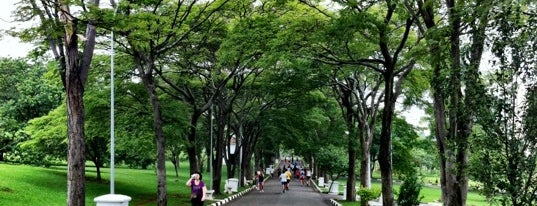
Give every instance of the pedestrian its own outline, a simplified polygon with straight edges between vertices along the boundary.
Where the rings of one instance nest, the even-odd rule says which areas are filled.
[[[256,171],[253,182],[255,185],[257,190],[259,190],[259,184],[257,183],[259,183],[258,179],[259,175],[258,177],[259,173],[259,171]]]
[[[304,170],[300,170],[300,180],[302,187],[304,184],[305,178],[305,174]]]
[[[197,172],[193,173],[190,178],[186,183],[186,186],[191,187],[191,200],[192,206],[203,206],[206,196],[206,192],[207,190],[205,185],[203,181],[202,182],[202,177],[201,173]]]
[[[258,171],[258,189],[260,192],[264,192],[264,175],[262,171]]]
[[[281,175],[279,177],[280,181],[282,185],[282,193],[285,193],[285,191],[287,188],[287,177],[286,173],[281,173]]]
[[[289,188],[289,186],[291,179],[291,175],[292,177],[290,170],[291,169],[287,169],[287,171],[285,173],[287,180],[286,189],[288,192]]]
[[[307,168],[306,169],[306,173],[305,171],[306,177],[306,182],[307,186],[310,186],[311,177],[312,175],[311,171]]]

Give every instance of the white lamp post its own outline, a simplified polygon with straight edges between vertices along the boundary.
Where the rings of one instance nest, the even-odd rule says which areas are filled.
[[[111,93],[110,114],[110,161],[110,194],[99,196],[93,199],[97,206],[128,206],[131,199],[131,197],[124,195],[115,194],[115,163],[114,165],[115,160],[114,155],[115,157],[115,149],[114,141],[115,143],[114,135],[115,131],[114,124],[115,124],[114,119],[115,119],[114,114],[114,33],[112,28],[111,37],[111,58],[110,65],[111,63],[110,80]],[[117,11],[119,0],[118,0],[117,4],[111,6],[114,6],[114,18]]]

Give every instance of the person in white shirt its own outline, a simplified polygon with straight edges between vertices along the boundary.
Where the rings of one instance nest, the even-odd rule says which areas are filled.
[[[284,173],[283,173],[279,176],[282,186],[282,193],[285,193],[285,191],[287,183],[287,175]]]
[[[310,170],[306,168],[306,182],[307,186],[310,186],[310,182],[312,174]]]

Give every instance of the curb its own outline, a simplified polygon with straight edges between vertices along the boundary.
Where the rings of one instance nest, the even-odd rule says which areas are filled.
[[[330,199],[330,204],[333,206],[343,206],[335,200],[334,199]]]
[[[255,186],[253,186],[236,194],[226,198],[215,203],[210,204],[209,206],[217,206],[224,205],[239,197],[240,197],[247,193],[251,191]]]
[[[335,206],[342,206],[341,204],[336,201],[336,200],[332,198],[331,200],[330,198],[330,205]],[[310,180],[313,185],[314,185],[314,189],[320,193],[321,193],[321,190],[315,182],[316,181]]]
[[[215,203],[210,204],[209,206],[217,206],[224,205],[240,197],[241,197],[255,188],[256,188],[256,185],[252,185],[251,187],[236,194],[219,201]],[[269,179],[268,177],[263,180],[266,181]]]
[[[321,189],[319,187],[315,182],[315,181],[312,180],[314,179],[310,179],[310,183],[314,185],[314,188],[317,192],[322,193]]]

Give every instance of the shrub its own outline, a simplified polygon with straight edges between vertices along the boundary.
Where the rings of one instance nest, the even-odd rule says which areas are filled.
[[[381,193],[381,190],[377,188],[370,188],[372,189],[365,188],[361,188],[361,189],[357,191],[357,193],[360,197],[360,201],[362,206],[366,206],[368,205],[368,201],[375,199],[379,197]]]
[[[421,199],[423,199],[423,196],[420,197],[419,194],[422,187],[422,185],[418,180],[418,179],[417,175],[413,174],[414,175],[408,175],[402,180],[404,181],[400,188],[400,189],[397,201],[397,205],[402,206],[416,206],[420,204]]]

